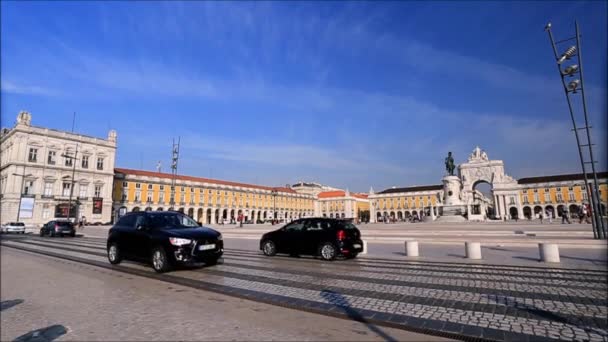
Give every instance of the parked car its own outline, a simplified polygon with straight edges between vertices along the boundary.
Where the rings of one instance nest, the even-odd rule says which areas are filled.
[[[200,226],[197,222],[182,213],[169,211],[145,211],[129,213],[122,217],[109,231],[107,242],[108,259],[111,264],[118,264],[124,259],[136,260],[150,263],[156,272],[160,273],[169,271],[178,265],[204,263],[208,265],[215,265],[223,254],[223,239],[221,233],[210,228]]]
[[[68,236],[75,237],[76,235],[76,231],[73,223],[69,221],[54,220],[50,221],[41,227],[39,235],[42,237],[48,235],[52,237],[70,235]]]
[[[0,227],[0,232],[7,233],[19,233],[24,234],[25,232],[25,224],[22,222],[10,222]]]
[[[350,222],[328,218],[306,218],[296,220],[277,230],[264,234],[260,241],[260,248],[266,256],[272,256],[278,253],[285,253],[293,255],[310,255],[319,256],[325,260],[333,260],[340,255],[346,258],[355,258],[363,249],[363,243],[360,237],[360,232],[358,228]]]

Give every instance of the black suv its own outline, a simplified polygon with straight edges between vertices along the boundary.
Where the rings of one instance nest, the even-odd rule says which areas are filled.
[[[312,255],[319,256],[325,260],[332,260],[339,256],[343,256],[347,258],[355,258],[363,249],[363,243],[360,237],[360,232],[358,228],[350,222],[342,220],[327,218],[305,218],[294,221],[275,231],[270,232],[263,235],[260,241],[260,248],[266,256],[272,256],[278,253],[285,253],[293,255]]]
[[[61,221],[56,220],[50,221],[41,227],[39,234],[42,238],[44,235],[48,235],[54,237],[57,235],[61,236],[68,235],[72,237],[76,237],[76,231],[74,226],[72,222],[66,221]]]
[[[123,258],[148,262],[152,264],[155,271],[160,273],[169,271],[178,264],[193,264],[204,263],[208,265],[215,265],[223,253],[223,241],[221,233],[209,228],[202,227],[190,217],[178,212],[158,211],[131,212],[122,217],[109,231],[107,242],[108,260],[113,264],[119,264]]]

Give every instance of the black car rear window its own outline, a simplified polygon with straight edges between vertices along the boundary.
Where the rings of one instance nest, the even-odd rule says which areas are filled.
[[[64,227],[67,226],[72,226],[74,225],[70,222],[56,222],[56,225]]]

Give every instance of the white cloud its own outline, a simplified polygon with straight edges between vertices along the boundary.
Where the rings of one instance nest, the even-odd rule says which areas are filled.
[[[25,85],[17,84],[7,80],[2,79],[0,88],[4,92],[17,94],[28,95],[53,96],[61,95],[57,90],[53,90],[48,88],[34,85]]]

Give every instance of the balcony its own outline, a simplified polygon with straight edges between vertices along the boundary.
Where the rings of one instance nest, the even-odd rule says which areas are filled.
[[[53,199],[56,197],[53,195],[42,195],[41,198],[44,199]]]

